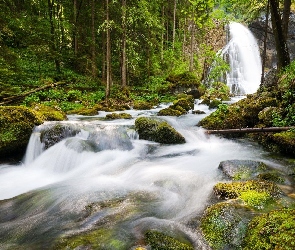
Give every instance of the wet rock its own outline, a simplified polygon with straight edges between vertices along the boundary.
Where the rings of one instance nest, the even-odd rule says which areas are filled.
[[[193,109],[192,114],[206,114],[204,111],[200,110],[194,110]]]
[[[130,114],[126,113],[110,113],[112,114],[107,114],[105,118],[109,120],[120,119],[132,119],[132,116]]]
[[[42,131],[41,132],[40,139],[43,144],[44,142],[45,148],[46,149],[47,149],[52,146],[66,138],[75,136],[77,134],[80,132],[80,129],[72,127],[71,126],[58,123],[59,124],[57,124]]]
[[[145,240],[147,244],[147,245],[151,247],[151,249],[163,249],[183,250],[192,250],[194,249],[190,243],[186,242],[185,243],[180,241],[179,240],[160,232],[152,230],[145,232]]]
[[[249,180],[257,178],[259,174],[265,173],[271,171],[272,169],[262,162],[249,160],[226,160],[228,161],[223,161],[219,163],[218,169],[219,169],[229,178],[233,180]]]
[[[161,120],[150,118],[144,117],[140,117],[135,120],[135,129],[138,133],[140,139],[149,140],[161,143],[168,144],[176,144],[185,143],[185,138],[171,126],[166,122]]]
[[[240,249],[244,237],[246,233],[248,223],[253,216],[251,215],[250,210],[238,204],[223,202],[208,207],[205,211],[201,219],[201,223],[200,227],[205,238],[209,244],[213,249]]]
[[[245,239],[244,238],[243,249],[247,250],[258,249],[294,249],[295,227],[295,209],[280,209],[255,217],[249,224]]]

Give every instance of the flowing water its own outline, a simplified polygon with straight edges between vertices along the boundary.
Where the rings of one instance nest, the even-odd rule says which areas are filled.
[[[196,226],[192,226],[192,221],[200,216],[210,201],[213,185],[222,178],[217,168],[222,160],[239,159],[260,160],[277,167],[281,164],[270,161],[268,154],[253,144],[246,141],[237,141],[206,135],[202,129],[195,126],[204,115],[189,114],[179,117],[163,117],[186,138],[186,143],[179,145],[164,145],[140,139],[134,129],[135,118],[142,116],[154,116],[163,106],[147,111],[123,111],[131,113],[134,119],[108,121],[100,119],[106,115],[104,111],[94,117],[70,116],[68,121],[60,122],[47,122],[35,128],[32,134],[23,163],[16,165],[0,165],[0,227],[1,249],[48,249],[57,237],[83,232],[97,227],[106,228],[112,232],[111,239],[117,239],[122,245],[108,249],[129,249],[139,241],[146,230],[155,229],[177,235],[182,235],[195,245],[195,249],[207,249],[201,238]],[[57,126],[64,128],[58,138],[46,132]],[[206,106],[196,104],[194,109],[202,109],[209,113]]]
[[[259,47],[255,38],[249,29],[240,23],[233,22],[229,24],[229,33],[230,39],[228,43],[221,53],[226,59],[229,63],[230,67],[230,71],[226,75],[226,81],[232,93],[241,95],[247,94],[251,94],[257,91],[260,83],[262,71],[261,60],[260,56]]]

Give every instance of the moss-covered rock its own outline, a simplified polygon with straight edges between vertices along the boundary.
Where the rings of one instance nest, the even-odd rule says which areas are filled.
[[[275,210],[263,215],[255,217],[249,224],[246,235],[243,245],[243,249],[247,250],[251,250],[253,249],[257,250],[274,249],[291,250],[295,249],[295,209],[282,209],[280,210]]]
[[[45,116],[41,114],[41,113],[29,108],[16,106],[8,106],[4,107],[0,107],[0,158],[2,158],[17,154],[22,154],[25,150],[31,134],[33,129],[35,125],[39,125],[43,123],[45,119]]]
[[[188,96],[183,96],[179,99],[174,101],[172,105],[171,105],[167,108],[163,109],[158,112],[158,116],[178,116],[186,114],[188,111],[193,109],[194,107],[194,99],[191,97],[193,96],[186,95]]]
[[[263,180],[276,182],[281,184],[285,182],[285,178],[284,174],[268,166],[263,162],[248,160],[226,160],[228,161],[223,161],[219,164],[218,168],[223,172],[225,176],[232,180],[237,180],[241,181],[250,180]]]
[[[133,109],[138,110],[148,110],[153,108],[153,103],[142,101],[134,101],[133,108]]]
[[[109,120],[120,119],[132,119],[132,116],[130,114],[126,113],[110,113],[112,114],[107,114],[105,118]]]
[[[221,203],[215,204],[208,207],[205,211],[202,217],[200,226],[203,234],[205,238],[209,244],[213,249],[239,249],[243,241],[246,231],[248,223],[251,217],[251,214],[248,209],[244,207],[237,204],[223,202]]]
[[[219,99],[215,99],[211,101],[210,101],[209,105],[209,109],[212,109],[217,108],[221,103],[222,105],[222,101],[218,100]]]
[[[135,129],[138,133],[140,139],[149,140],[161,143],[168,144],[174,144],[185,143],[185,138],[166,122],[161,120],[150,118],[144,117],[140,117],[135,120]]]
[[[59,109],[54,107],[51,107],[40,104],[39,104],[34,107],[34,110],[41,114],[44,118],[45,121],[59,121],[66,120],[67,118],[65,113]]]
[[[207,129],[222,129],[239,128],[254,127],[259,121],[258,115],[260,111],[267,107],[272,106],[276,106],[277,102],[276,98],[271,97],[259,96],[256,94],[252,94],[254,95],[249,95],[245,98],[233,104],[228,106],[224,104],[218,106],[218,109],[214,112],[200,121],[198,125],[203,127]]]
[[[194,249],[190,243],[186,242],[182,242],[170,236],[168,236],[160,232],[152,230],[145,232],[145,242],[150,246],[151,250],[192,250]]]
[[[222,199],[234,199],[240,197],[243,192],[245,192],[253,190],[262,193],[266,193],[275,198],[281,196],[282,192],[278,186],[274,183],[273,182],[252,180],[250,181],[241,182],[223,183],[219,183],[214,186],[213,190],[216,196],[217,196]]]
[[[88,116],[94,116],[99,114],[98,110],[95,108],[84,108],[83,106],[83,108],[72,110],[67,113],[70,114],[74,114]]]

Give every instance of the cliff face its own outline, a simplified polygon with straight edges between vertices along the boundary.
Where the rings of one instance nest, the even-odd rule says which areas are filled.
[[[266,71],[268,71],[268,69],[272,68],[277,65],[276,64],[276,56],[275,43],[272,29],[271,25],[271,21],[269,19],[268,28],[267,43],[266,64]],[[253,34],[254,34],[258,41],[258,43],[260,47],[261,54],[263,53],[264,41],[265,32],[266,18],[262,17],[253,22],[249,25],[249,28]],[[291,13],[290,16],[289,26],[288,33],[288,37],[287,41],[290,55],[291,56],[291,60],[295,60],[295,13]]]

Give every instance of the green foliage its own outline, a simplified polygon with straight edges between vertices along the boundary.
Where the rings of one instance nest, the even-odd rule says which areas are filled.
[[[151,247],[151,250],[193,250],[193,248],[191,244],[181,242],[178,240],[172,237],[168,236],[163,233],[156,231],[152,230],[145,232],[145,240],[147,244]]]
[[[256,249],[261,250],[279,249],[290,250],[295,248],[295,209],[282,209],[280,210],[275,210],[267,214],[255,217],[250,223],[244,240],[244,244],[243,249],[248,250]]]

